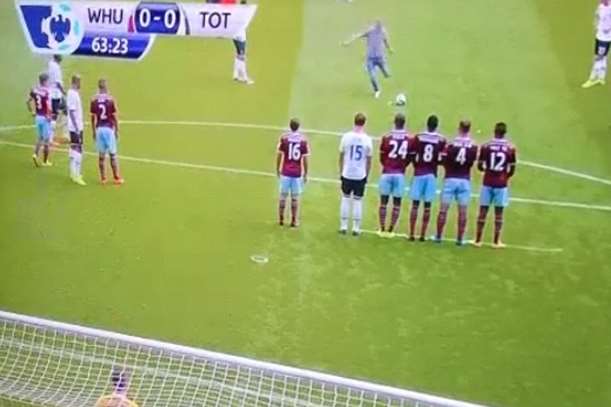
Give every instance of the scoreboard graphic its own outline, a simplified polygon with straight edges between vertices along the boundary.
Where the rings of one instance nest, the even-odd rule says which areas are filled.
[[[135,60],[144,58],[152,46],[156,35],[181,36],[193,36],[213,38],[232,38],[237,34],[247,29],[256,12],[257,6],[253,5],[190,3],[171,3],[151,1],[132,2],[122,1],[69,1],[37,0],[16,0],[16,6],[23,30],[32,52],[40,54],[55,54]]]

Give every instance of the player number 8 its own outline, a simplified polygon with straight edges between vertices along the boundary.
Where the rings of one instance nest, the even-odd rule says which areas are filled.
[[[432,162],[434,153],[434,146],[431,144],[427,144],[424,146],[423,161],[426,162]]]

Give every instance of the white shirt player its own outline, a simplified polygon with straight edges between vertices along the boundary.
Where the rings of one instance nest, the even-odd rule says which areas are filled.
[[[68,128],[69,132],[74,132],[78,133],[83,131],[84,127],[83,118],[83,111],[82,104],[79,92],[71,87],[67,93],[67,99],[66,103],[68,112]],[[75,123],[73,123],[72,117],[74,117]]]
[[[367,176],[367,158],[372,156],[373,147],[372,138],[363,132],[351,131],[344,134],[341,140],[339,151],[343,154],[343,162],[342,177],[351,180],[364,180]]]
[[[597,20],[596,24],[597,32],[597,40],[604,42],[611,42],[611,3],[608,5],[601,3],[597,10]]]
[[[63,77],[61,68],[60,64],[53,59],[51,59],[48,64],[48,69],[49,81],[51,92],[51,99],[59,99],[63,96],[61,91],[58,85],[58,83],[63,87]]]

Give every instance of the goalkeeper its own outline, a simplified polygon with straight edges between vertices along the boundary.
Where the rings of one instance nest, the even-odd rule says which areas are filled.
[[[111,376],[111,381],[113,389],[112,394],[103,396],[99,398],[94,407],[139,407],[137,403],[129,399],[127,393],[129,385],[129,377],[126,371],[117,369],[113,369]]]

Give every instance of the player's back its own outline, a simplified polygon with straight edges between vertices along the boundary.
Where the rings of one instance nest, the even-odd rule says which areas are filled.
[[[415,160],[414,164],[416,176],[432,174],[437,175],[437,167],[439,164],[440,155],[444,149],[446,144],[445,138],[437,132],[423,132],[418,134],[417,134],[414,140],[414,148]]]
[[[366,178],[367,174],[367,158],[371,157],[372,149],[372,140],[365,132],[351,131],[344,134],[340,146],[340,152],[343,153],[344,161],[342,176],[348,179],[358,180]]]
[[[409,150],[410,140],[408,132],[404,130],[393,130],[383,137],[380,146],[380,158],[382,165],[382,172],[385,174],[403,174],[409,162]]]
[[[310,152],[308,140],[301,132],[288,132],[282,135],[277,150],[283,154],[282,175],[292,177],[300,177],[302,174],[302,162],[304,156],[308,156]]]
[[[483,145],[480,152],[479,161],[484,167],[484,185],[497,188],[503,188],[508,185],[510,167],[516,163],[517,157],[516,148],[506,138],[499,139],[495,138]]]
[[[116,105],[114,100],[112,96],[106,93],[99,93],[92,98],[90,112],[96,116],[97,127],[114,127],[115,123]]]
[[[50,91],[47,87],[41,86],[36,86],[30,90],[30,98],[34,101],[35,107],[35,111],[36,115],[41,116],[48,116],[50,113],[49,105],[50,101]]]
[[[470,179],[471,169],[474,163],[477,159],[478,147],[470,137],[459,136],[447,145],[444,155],[443,163],[445,170],[445,178],[453,178]]]

